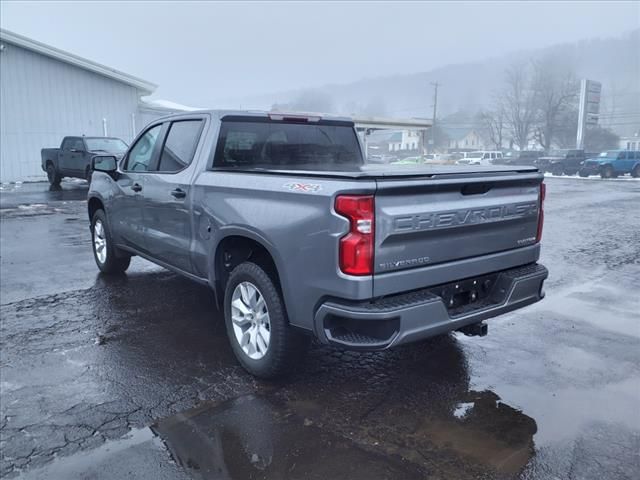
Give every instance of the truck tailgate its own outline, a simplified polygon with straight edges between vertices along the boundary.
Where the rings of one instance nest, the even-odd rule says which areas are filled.
[[[429,179],[378,180],[375,201],[376,214],[375,237],[375,275],[380,276],[388,273],[430,266],[522,248],[535,244],[538,224],[540,183],[544,177],[536,172],[503,174],[478,173],[474,176],[459,177],[455,175],[435,176]],[[429,285],[429,278],[422,278],[409,288],[421,288]]]

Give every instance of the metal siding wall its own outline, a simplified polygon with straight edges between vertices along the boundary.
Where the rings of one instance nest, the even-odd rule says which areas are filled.
[[[131,114],[137,114],[138,93],[136,88],[80,68],[22,48],[3,41],[5,48],[0,54],[0,182],[46,178],[41,168],[40,148],[57,147],[64,136],[73,135],[101,136],[103,132],[102,119],[107,118],[109,136],[115,136],[131,142]]]

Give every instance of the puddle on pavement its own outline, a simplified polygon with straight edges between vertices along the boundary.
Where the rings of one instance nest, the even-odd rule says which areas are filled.
[[[359,448],[350,442],[325,431],[282,406],[260,397],[251,395],[231,400],[217,405],[206,403],[194,409],[157,422],[152,428],[165,442],[176,461],[188,470],[194,478],[209,479],[333,479],[343,478],[358,479],[402,479],[423,478],[423,473],[415,466],[396,457],[388,457]]]
[[[429,418],[414,414],[417,420],[407,423],[388,438],[381,437],[358,443],[358,435],[348,438],[334,434],[322,423],[305,416],[316,408],[305,402],[282,403],[259,396],[246,396],[218,404],[205,403],[198,407],[157,422],[152,428],[165,442],[176,461],[198,479],[340,479],[397,479],[424,478],[437,471],[435,478],[472,478],[480,471],[513,474],[522,470],[533,453],[533,436],[536,431],[535,420],[500,402],[493,392],[469,392],[461,402],[464,412],[445,418]],[[437,466],[441,462],[450,462],[444,471]],[[380,418],[383,422],[395,423],[395,418]],[[361,426],[354,422],[354,432]]]

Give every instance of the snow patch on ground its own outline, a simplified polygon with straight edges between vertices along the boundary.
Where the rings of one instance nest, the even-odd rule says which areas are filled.
[[[581,177],[577,175],[573,175],[569,176],[567,175],[557,176],[547,172],[544,173],[545,178],[570,179],[589,181],[604,181],[608,182],[615,181],[640,181],[640,177],[636,178],[629,176],[623,176],[615,178],[609,179],[603,179],[599,176]]]
[[[464,418],[474,406],[474,402],[470,402],[466,403],[459,403],[453,413],[454,416],[459,419]]]

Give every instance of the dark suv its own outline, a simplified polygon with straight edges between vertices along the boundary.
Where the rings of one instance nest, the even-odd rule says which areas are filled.
[[[585,154],[584,150],[573,149],[565,149],[563,150],[553,150],[541,157],[539,157],[536,163],[540,170],[551,172],[554,175],[576,175],[587,157],[594,156],[590,154]]]

